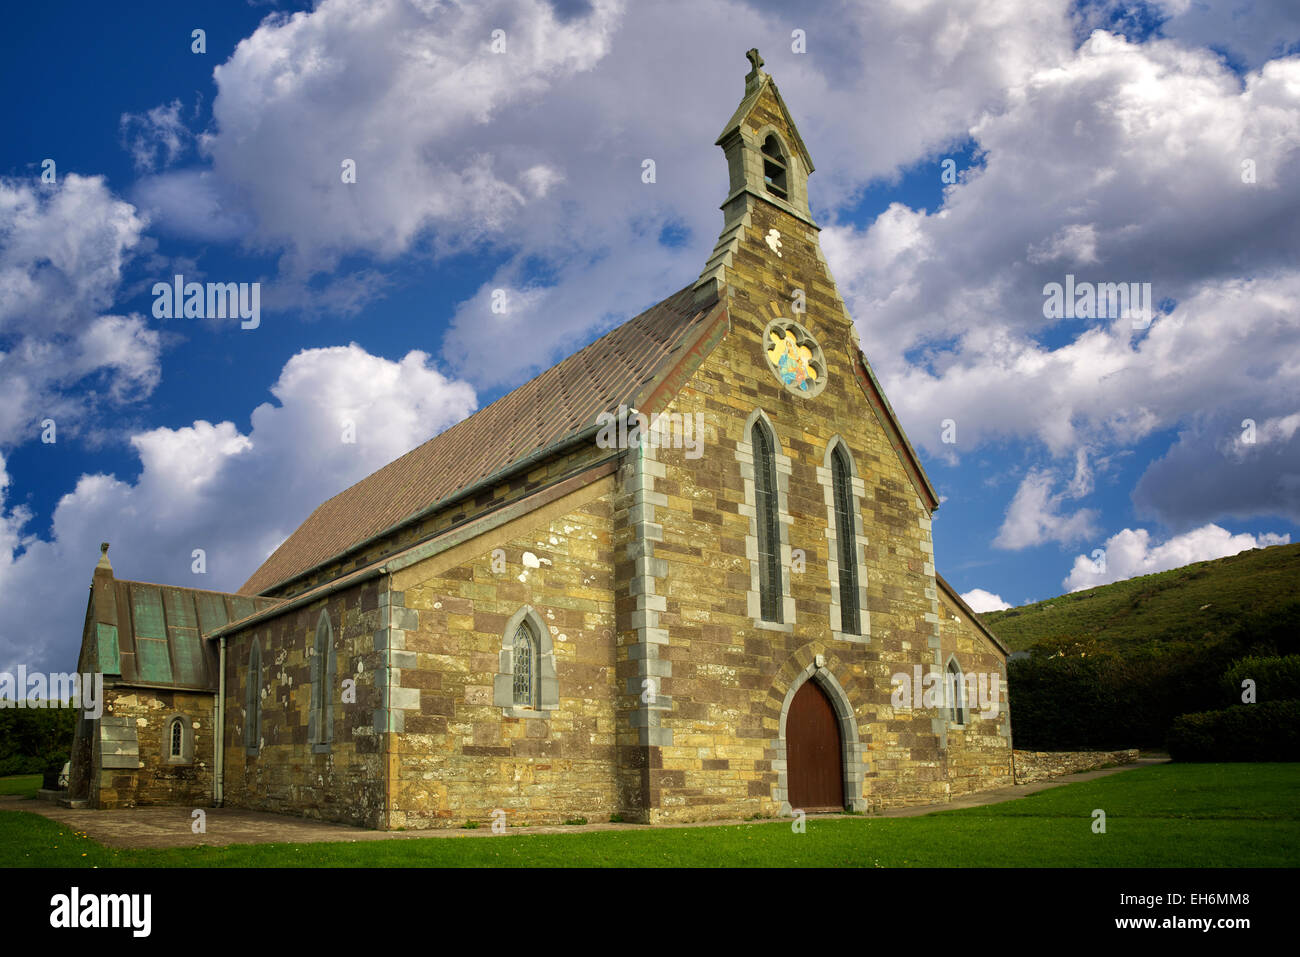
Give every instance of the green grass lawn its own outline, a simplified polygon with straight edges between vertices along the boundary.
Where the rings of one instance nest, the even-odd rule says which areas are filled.
[[[43,781],[42,775],[35,774],[33,775],[21,775],[6,777],[0,777],[0,795],[17,795],[34,798]]]
[[[245,845],[164,850],[110,850],[48,819],[22,812],[0,812],[0,866],[196,867],[259,866],[495,867],[568,866],[656,867],[679,866],[840,866],[863,867],[929,866],[1220,867],[1300,865],[1300,810],[1294,797],[1300,785],[1300,764],[1155,765],[998,804],[913,818],[810,819],[805,834],[794,834],[789,821],[723,827],[613,831],[534,836],[514,831],[504,836],[416,839],[354,843]],[[1106,834],[1092,833],[1093,809],[1106,811]]]

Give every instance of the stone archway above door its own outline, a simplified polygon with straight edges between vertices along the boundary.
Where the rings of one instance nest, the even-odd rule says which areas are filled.
[[[808,811],[841,811],[845,806],[842,736],[833,705],[816,680],[804,681],[793,696],[786,723],[786,765],[789,803],[793,809]]]
[[[780,804],[780,813],[787,816],[792,813],[789,796],[787,727],[791,705],[801,686],[808,681],[815,681],[834,709],[840,735],[845,807],[855,811],[866,811],[867,803],[862,794],[865,770],[862,745],[854,712],[846,692],[826,665],[821,655],[816,655],[813,660],[796,673],[788,685],[780,708],[778,737],[770,743],[774,757],[773,766],[777,773],[777,782],[773,790],[773,798]]]

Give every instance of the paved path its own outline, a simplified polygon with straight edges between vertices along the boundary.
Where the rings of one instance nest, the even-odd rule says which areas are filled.
[[[191,809],[171,807],[100,810],[68,809],[40,800],[0,795],[0,810],[28,811],[55,820],[107,846],[119,848],[161,848],[283,842],[305,843],[370,841],[435,837],[462,838],[493,836],[489,825],[470,830],[459,828],[403,831],[379,831],[286,815],[231,808],[206,808],[206,833],[193,833]],[[1085,781],[1167,761],[1165,757],[1140,758],[1136,763],[1100,770],[1077,773],[1034,784],[1005,787],[966,796],[941,804],[889,809],[870,817],[910,817],[1013,800],[1054,787]],[[553,834],[616,830],[645,830],[649,825],[598,823],[579,826],[537,826],[510,828],[509,834]],[[740,820],[700,823],[665,824],[654,827],[701,827],[751,823]],[[818,818],[849,817],[841,814],[813,815]]]

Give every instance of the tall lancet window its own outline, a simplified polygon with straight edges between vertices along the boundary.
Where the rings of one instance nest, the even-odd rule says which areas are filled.
[[[948,690],[952,722],[961,725],[965,724],[966,709],[965,688],[964,676],[955,658],[951,658],[948,663],[947,670]]]
[[[262,667],[260,649],[260,642],[256,637],[251,641],[247,671],[245,732],[245,746],[248,754],[256,754],[260,747],[261,729],[261,699]]]
[[[333,734],[333,689],[336,661],[332,624],[326,611],[322,610],[317,623],[314,646],[314,654],[311,660],[312,699],[309,720],[309,738],[315,753],[326,753],[330,750]]]
[[[841,632],[848,634],[860,634],[856,545],[856,524],[853,509],[853,498],[851,488],[852,472],[843,443],[836,445],[832,453],[832,483],[836,526],[835,533],[839,581],[839,599],[841,618]]]
[[[779,623],[783,621],[782,610],[783,586],[781,565],[777,475],[773,437],[765,424],[759,419],[752,427],[752,441],[754,462],[761,616],[763,620]]]

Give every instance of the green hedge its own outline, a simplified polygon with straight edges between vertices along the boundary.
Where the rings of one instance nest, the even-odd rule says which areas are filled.
[[[1256,684],[1255,690],[1257,703],[1300,700],[1300,655],[1258,656],[1244,658],[1234,663],[1224,675],[1224,684],[1227,697],[1225,704],[1233,705],[1242,703],[1243,681],[1252,678]]]
[[[7,758],[0,759],[0,777],[16,775],[43,774],[47,769],[47,760],[41,757],[19,756],[12,756]]]
[[[1033,646],[1031,657],[1008,662],[1008,689],[1013,738],[1017,747],[1029,750],[1110,750],[1135,747],[1163,748],[1173,723],[1179,716],[1240,704],[1240,678],[1255,678],[1258,702],[1300,699],[1300,690],[1290,691],[1300,679],[1300,600],[1262,613],[1245,616],[1225,633],[1178,637],[1165,635],[1119,647],[1088,634],[1056,636]]]
[[[1166,747],[1175,761],[1223,762],[1236,761],[1300,761],[1300,700],[1290,700],[1238,705],[1224,710],[1186,714],[1179,717],[1171,725]]]
[[[1231,659],[1217,649],[1184,645],[1160,654],[1136,653],[1126,658],[1104,650],[1071,648],[1052,658],[1040,653],[1010,662],[1008,682],[1013,739],[1018,748],[1045,751],[1070,750],[1111,750],[1136,747],[1161,748],[1173,720],[1180,715],[1222,705],[1222,676]]]
[[[0,711],[0,776],[43,773],[51,768],[60,768],[69,759],[76,723],[81,712],[70,708],[2,707]]]

